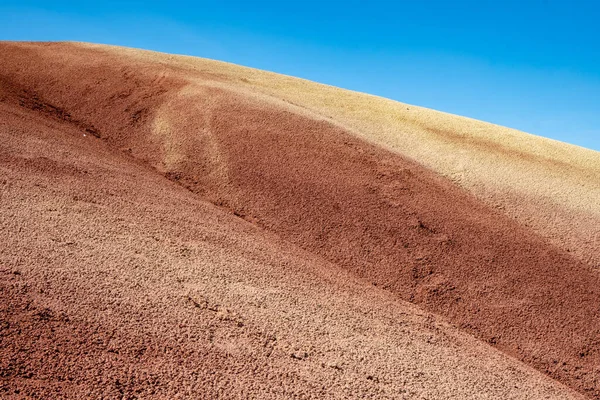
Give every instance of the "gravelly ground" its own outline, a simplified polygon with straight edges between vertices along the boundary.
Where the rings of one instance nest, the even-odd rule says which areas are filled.
[[[4,45],[12,54],[1,73],[0,108],[1,282],[0,380],[5,396],[55,397],[120,397],[337,398],[569,398],[577,395],[528,366],[532,366],[591,397],[598,396],[600,279],[588,266],[414,162],[363,142],[334,124],[259,93],[237,90],[220,76],[205,72],[189,77],[175,69],[71,45],[57,45],[60,53],[45,64],[23,62],[37,55],[36,46]],[[55,66],[62,64],[68,69],[66,82]]]

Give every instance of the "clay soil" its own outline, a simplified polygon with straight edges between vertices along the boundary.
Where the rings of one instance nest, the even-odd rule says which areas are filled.
[[[600,274],[580,259],[531,229],[526,222],[513,219],[415,160],[367,141],[331,118],[252,87],[250,71],[236,78],[165,55],[81,44],[1,43],[0,82],[0,397],[14,398],[524,398],[600,398]]]

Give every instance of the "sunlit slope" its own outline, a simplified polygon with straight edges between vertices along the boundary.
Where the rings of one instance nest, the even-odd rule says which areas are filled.
[[[333,87],[295,78],[210,60],[189,57],[169,56],[168,61],[184,68],[214,73],[254,90],[276,96],[301,107],[349,130],[361,137],[412,158],[444,175],[519,222],[532,228],[558,246],[574,254],[593,268],[600,269],[600,153],[590,150],[480,121],[401,103],[383,98]],[[125,50],[131,55],[146,59],[164,60],[164,56],[133,50]]]
[[[177,183],[195,195],[311,254],[395,295],[447,318],[452,324],[591,397],[600,397],[598,377],[600,330],[600,276],[587,265],[535,233],[522,221],[509,218],[496,208],[489,207],[415,158],[365,139],[341,117],[317,111],[252,83],[258,73],[277,81],[292,81],[328,91],[332,88],[225,64],[133,50],[74,44],[4,44],[2,50],[5,57],[0,79],[0,100],[13,109],[32,114],[49,123],[66,124],[92,140],[98,138],[113,150]],[[560,218],[569,210],[555,209]]]
[[[438,318],[307,253],[198,198],[186,190],[73,126],[0,103],[0,329],[0,398],[24,398],[246,398],[275,399],[302,398],[446,398],[577,399],[581,397],[552,380],[448,325]]]
[[[92,111],[101,107],[94,103],[85,115],[63,108],[58,80],[42,75],[17,91],[3,66],[0,88],[0,398],[249,398],[272,399],[305,398],[566,399],[583,398],[564,386],[449,325],[442,318],[401,300],[395,295],[277,237],[190,192],[131,155],[153,147],[138,131],[138,149],[120,151],[95,136],[110,135]],[[146,134],[159,136],[167,153],[163,168],[173,168],[181,159],[183,149],[170,130],[189,118],[176,118],[166,104],[160,107]],[[127,93],[133,86],[112,87],[109,83],[116,75],[91,69],[70,84],[99,85],[118,111],[119,93]],[[152,97],[145,91],[130,103],[132,116],[152,105]],[[71,79],[83,65],[69,63],[68,46],[61,48],[62,70]],[[25,53],[16,69],[40,68],[40,60]],[[116,71],[133,76],[144,76],[135,65],[124,63]],[[70,99],[73,109],[88,100],[71,95]],[[226,171],[216,170],[214,180],[229,179]],[[44,92],[54,103],[40,97],[45,84],[57,90]],[[213,155],[217,147],[214,143],[206,148]],[[129,131],[134,131],[137,121],[134,117]],[[158,93],[166,86],[156,83]]]

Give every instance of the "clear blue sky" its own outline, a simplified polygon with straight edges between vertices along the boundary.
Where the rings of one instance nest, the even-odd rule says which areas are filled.
[[[0,40],[72,40],[121,45],[211,58],[283,73],[500,124],[600,151],[600,1],[548,0],[361,1],[357,0],[202,1],[190,2],[163,1],[129,2],[104,1],[86,5],[81,2],[2,0],[0,4]]]

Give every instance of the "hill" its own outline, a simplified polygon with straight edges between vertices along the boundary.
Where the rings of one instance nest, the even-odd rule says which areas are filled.
[[[6,390],[46,396],[108,393],[115,395],[286,397],[481,398],[577,397],[564,384],[591,398],[600,398],[600,278],[598,270],[600,155],[594,152],[488,124],[284,76],[208,60],[96,45],[68,43],[1,43],[3,62],[0,70],[2,222],[3,307],[2,378]]]

